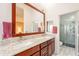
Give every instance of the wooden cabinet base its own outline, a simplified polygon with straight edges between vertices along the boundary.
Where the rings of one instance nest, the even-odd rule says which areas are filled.
[[[22,52],[15,55],[16,56],[50,56],[54,53],[55,49],[55,39],[51,39],[47,41],[38,45],[31,48]]]

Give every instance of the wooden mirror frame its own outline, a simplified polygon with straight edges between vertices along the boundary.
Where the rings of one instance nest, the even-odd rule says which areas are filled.
[[[16,3],[12,3],[12,35],[13,37],[20,36],[30,35],[41,34],[45,33],[45,13],[41,11],[35,7],[28,3],[23,3],[35,10],[41,13],[42,14],[43,14],[44,26],[44,32],[39,32],[27,33],[16,34]]]

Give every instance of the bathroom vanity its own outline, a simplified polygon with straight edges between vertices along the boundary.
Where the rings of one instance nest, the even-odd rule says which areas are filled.
[[[41,35],[43,36],[39,35],[35,35],[37,36],[34,36],[30,37],[32,36],[29,37],[25,36],[20,39],[19,37],[11,38],[7,39],[9,40],[5,40],[2,42],[0,42],[0,56],[50,56],[54,53],[55,47],[55,37],[52,35],[43,35],[45,36]]]
[[[10,24],[11,28],[11,29],[9,28],[8,28],[9,26],[4,26],[7,27],[8,29],[6,29],[4,28],[6,31],[7,32],[11,32],[8,34],[12,34],[11,35],[10,39],[7,33],[7,35],[4,36],[7,36],[6,39],[5,39],[1,41],[0,42],[0,56],[49,56],[53,54],[55,49],[55,37],[53,35],[45,34],[45,13],[32,5],[33,4],[25,3],[12,3],[12,21],[11,26]],[[10,29],[12,31],[8,31],[6,30]],[[5,21],[4,24],[5,25],[6,25]]]
[[[50,56],[54,53],[55,49],[55,41],[53,37],[52,39],[50,39],[44,42],[33,47],[29,49],[23,51],[15,55],[18,56]]]

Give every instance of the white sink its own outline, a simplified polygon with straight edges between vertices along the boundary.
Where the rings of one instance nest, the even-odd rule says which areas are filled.
[[[22,45],[29,45],[33,43],[32,41],[27,41],[29,42],[23,42]]]
[[[34,42],[30,41],[29,41],[25,40],[27,41],[22,42],[24,41],[20,42],[15,42],[15,44],[13,46],[14,50],[17,46],[17,48],[20,48],[28,46],[32,44]]]

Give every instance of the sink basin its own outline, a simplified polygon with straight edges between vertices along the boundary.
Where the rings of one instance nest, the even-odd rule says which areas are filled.
[[[25,38],[19,38],[14,41],[18,42],[22,42],[26,40]]]
[[[25,41],[21,43],[20,42],[16,42],[16,45],[15,43],[13,47],[15,50],[17,46],[17,49],[19,49],[30,45],[34,42],[30,41],[25,42]]]
[[[29,45],[33,43],[34,42],[28,41],[30,42],[24,42],[21,44],[25,45]]]

